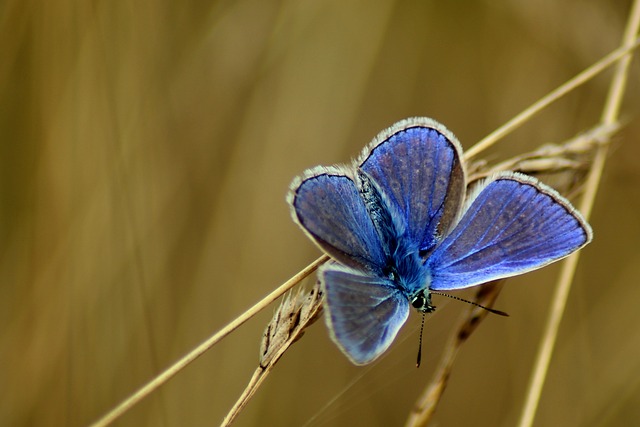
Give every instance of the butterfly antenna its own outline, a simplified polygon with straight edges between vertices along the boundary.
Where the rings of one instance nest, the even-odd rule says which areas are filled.
[[[455,296],[444,293],[430,291],[432,295],[433,294],[443,296],[463,302],[476,306],[498,315],[508,317],[509,315],[508,313],[498,310],[486,307],[482,305],[475,302],[471,301]]]
[[[419,338],[419,347],[418,351],[417,358],[416,368],[419,368],[421,363],[422,342],[423,331],[424,327],[425,319],[425,313],[423,313],[422,318],[420,333]]]

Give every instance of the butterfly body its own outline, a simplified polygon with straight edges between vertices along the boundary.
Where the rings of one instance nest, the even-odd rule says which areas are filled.
[[[378,135],[351,166],[312,168],[293,181],[288,199],[294,219],[314,242],[334,260],[320,269],[319,276],[326,298],[326,319],[332,338],[355,364],[369,363],[381,355],[390,345],[407,318],[411,306],[424,314],[434,311],[430,291],[462,289],[539,268],[569,254],[591,241],[591,228],[575,209],[555,191],[534,179],[521,174],[504,173],[488,178],[467,198],[465,172],[461,161],[462,149],[455,136],[439,123],[427,118],[414,118],[401,121]]]

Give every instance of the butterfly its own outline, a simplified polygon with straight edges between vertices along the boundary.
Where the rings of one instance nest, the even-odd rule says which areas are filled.
[[[431,301],[431,291],[458,290],[517,275],[540,268],[567,256],[592,241],[592,229],[579,212],[557,192],[534,178],[520,173],[506,172],[494,174],[479,184],[466,196],[467,182],[461,146],[455,136],[441,124],[429,118],[409,118],[395,124],[380,133],[350,166],[312,167],[293,181],[287,198],[294,220],[317,246],[333,259],[319,269],[318,275],[325,298],[325,318],[332,340],[355,365],[371,363],[388,349],[408,317],[411,306],[423,314],[436,310]]]

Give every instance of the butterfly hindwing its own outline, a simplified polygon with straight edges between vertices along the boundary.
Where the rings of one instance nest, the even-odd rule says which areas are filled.
[[[519,274],[539,268],[565,257],[588,243],[592,236],[591,228],[570,203],[551,188],[528,176],[516,173],[501,173],[486,181],[472,198],[460,221],[435,250],[427,261],[431,276],[430,288],[436,290],[460,289]]]
[[[430,119],[422,118],[412,118],[399,122],[379,135],[361,155],[359,168],[376,183],[392,204],[390,212],[397,212],[402,216],[406,230],[404,237],[420,250],[427,251],[434,247],[440,237],[446,233],[455,219],[464,198],[465,190],[465,175],[461,161],[462,149],[455,136],[440,124]]]
[[[406,296],[389,280],[367,274],[335,263],[331,263],[322,267],[319,274],[326,299],[326,319],[332,338],[353,363],[360,365],[370,363],[382,354],[392,343],[400,328],[406,321],[409,311],[409,304]]]

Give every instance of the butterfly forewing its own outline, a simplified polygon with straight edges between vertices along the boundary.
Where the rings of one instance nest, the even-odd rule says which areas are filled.
[[[427,251],[433,247],[440,236],[446,233],[454,220],[461,206],[465,192],[465,178],[461,160],[461,147],[454,135],[440,124],[429,119],[421,118],[403,120],[380,134],[362,155],[360,169],[373,179],[393,205],[389,210],[393,213],[398,212],[402,217],[406,230],[404,236],[420,250]]]
[[[289,197],[289,201],[292,207],[292,216],[316,243],[333,258],[350,267],[379,273],[385,262],[385,255],[378,236],[354,181],[336,168],[317,168],[310,171],[298,182],[294,182]]]
[[[436,290],[460,289],[519,274],[539,268],[566,256],[588,243],[591,239],[591,228],[570,204],[554,190],[532,178],[521,174],[504,173],[496,176],[485,183],[471,202],[457,225],[434,251],[427,262],[430,268],[431,278],[430,288]]]

